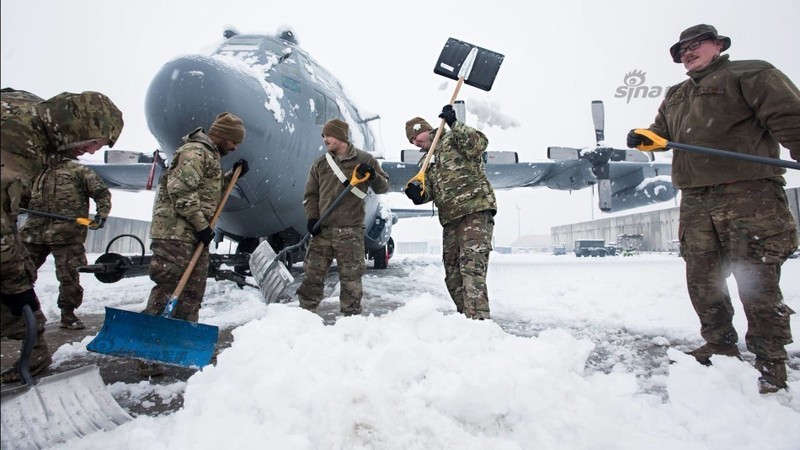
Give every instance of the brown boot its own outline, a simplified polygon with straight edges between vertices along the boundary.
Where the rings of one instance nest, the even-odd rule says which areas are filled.
[[[762,375],[758,380],[760,394],[775,393],[782,389],[788,389],[787,380],[787,371],[785,361],[780,360],[776,361],[770,361],[757,358],[755,362],[755,367]]]
[[[19,372],[19,360],[13,364],[13,366],[5,370],[0,373],[0,383],[7,383],[20,382],[21,380]],[[32,363],[29,369],[31,376],[35,376],[39,374],[52,364],[52,359],[48,354],[45,358]]]
[[[695,359],[701,364],[706,365],[711,365],[710,359],[712,355],[719,355],[735,357],[742,361],[742,358],[737,346],[734,344],[725,345],[719,344],[707,343],[699,348],[686,353],[696,358]]]
[[[60,327],[62,328],[74,330],[81,329],[85,329],[85,325],[74,313],[74,309],[69,309],[65,308],[61,310],[61,316]]]

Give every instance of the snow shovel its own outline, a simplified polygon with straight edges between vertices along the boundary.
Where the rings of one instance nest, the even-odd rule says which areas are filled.
[[[0,445],[3,449],[22,448],[48,448],[56,444],[101,430],[108,431],[132,419],[130,415],[120,407],[108,391],[99,373],[99,367],[92,365],[43,378],[37,382],[31,375],[29,367],[31,354],[37,335],[36,319],[30,306],[25,304],[22,311],[26,326],[26,336],[23,343],[19,364],[20,377],[24,385],[1,391],[0,416],[2,430],[0,434]]]
[[[72,217],[63,215],[40,211],[23,208],[18,208],[21,212],[33,215],[35,215],[52,219],[74,222],[78,225],[86,226],[92,229],[97,229],[97,223],[93,220],[88,218],[78,217]]]
[[[267,241],[261,242],[251,255],[249,262],[251,273],[255,279],[267,304],[273,303],[286,287],[294,280],[285,265],[281,263],[283,257],[288,253],[300,247],[323,225],[325,221],[348,193],[358,184],[367,180],[368,174],[365,174],[363,178],[358,178],[356,166],[353,171],[349,182],[345,188],[322,214],[314,226],[311,233],[307,233],[299,243],[282,249],[277,255]]]
[[[209,364],[213,356],[218,339],[219,327],[171,318],[178,300],[205,246],[201,241],[197,246],[192,257],[182,277],[160,316],[133,312],[107,307],[104,323],[99,333],[86,347],[89,351],[116,356],[156,361],[165,364],[193,368],[201,368]],[[209,224],[213,228],[240,174],[241,167],[237,167],[227,188]]]
[[[461,87],[464,83],[486,91],[490,90],[504,57],[502,54],[478,47],[453,38],[449,38],[438,59],[433,72],[458,81],[448,104],[454,105]],[[421,187],[421,194],[425,193],[425,173],[429,165],[432,156],[441,136],[446,121],[442,119],[429,149],[426,154],[418,174],[409,180],[406,186],[417,182]]]
[[[634,132],[651,140],[653,144],[641,144],[635,148],[644,151],[651,151],[669,148],[674,148],[690,152],[706,154],[714,156],[730,158],[793,169],[800,170],[800,163],[773,158],[763,157],[731,151],[679,143],[669,141],[663,138],[651,131],[646,129],[635,129]]]

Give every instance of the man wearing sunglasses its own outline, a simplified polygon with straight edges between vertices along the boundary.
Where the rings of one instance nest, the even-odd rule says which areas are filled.
[[[796,225],[788,206],[785,191],[784,168],[770,165],[673,149],[672,182],[681,192],[679,231],[681,252],[686,264],[686,277],[690,300],[699,318],[704,345],[690,352],[700,363],[710,364],[713,354],[742,358],[737,345],[738,336],[732,322],[734,311],[726,279],[733,273],[748,324],[745,340],[747,349],[756,356],[755,365],[760,372],[759,392],[770,393],[787,388],[786,345],[792,342],[789,316],[795,312],[784,303],[780,285],[781,266],[798,246]],[[732,39],[718,34],[714,26],[702,24],[685,29],[669,51],[674,62],[684,64],[689,78],[669,89],[649,130],[670,141],[725,150],[776,159],[780,157],[780,144],[789,149],[792,159],[800,161],[800,92],[788,77],[768,62],[755,60],[732,61],[722,53],[730,48]],[[631,130],[626,141],[629,148],[653,142]]]

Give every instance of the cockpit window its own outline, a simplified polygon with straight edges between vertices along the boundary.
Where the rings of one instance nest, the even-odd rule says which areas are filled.
[[[221,52],[230,52],[253,51],[259,51],[263,38],[233,37],[224,43],[219,50]]]

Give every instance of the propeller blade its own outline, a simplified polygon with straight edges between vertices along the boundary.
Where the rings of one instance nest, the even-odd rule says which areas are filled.
[[[600,146],[602,141],[604,141],[604,108],[602,100],[593,100],[591,106],[592,114],[595,130],[597,145]]]

